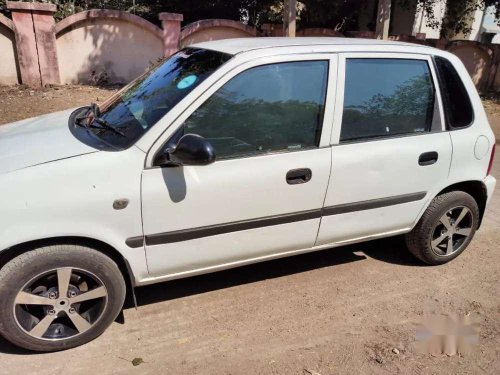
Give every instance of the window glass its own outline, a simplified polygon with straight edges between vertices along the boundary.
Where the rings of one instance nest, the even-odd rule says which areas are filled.
[[[286,150],[296,150],[318,146],[324,110],[328,69],[328,61],[306,61],[265,65],[247,70],[230,80],[188,118],[184,125],[184,134],[191,133],[203,136],[213,145],[218,159],[236,156]]]
[[[233,56],[218,52],[196,48],[187,48],[178,52],[132,82],[101,105],[99,109],[99,115],[109,126],[119,131],[109,131],[97,125],[86,128],[77,127],[82,132],[91,132],[106,144],[112,146],[112,149],[125,149],[133,144],[189,93]],[[82,107],[78,116],[84,116],[90,109]]]
[[[452,64],[447,59],[440,57],[435,57],[434,61],[437,69],[445,113],[448,126],[454,128],[458,128],[465,127],[471,124],[473,120],[473,109],[467,92],[458,74]]]
[[[433,121],[435,105],[435,91],[429,67],[426,61],[403,59],[348,59],[346,63],[346,75],[343,116],[340,141],[350,141],[368,138],[383,137],[405,134],[421,133],[430,131],[433,125]]]

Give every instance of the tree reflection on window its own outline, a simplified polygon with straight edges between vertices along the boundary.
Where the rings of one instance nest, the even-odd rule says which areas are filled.
[[[328,65],[326,61],[308,61],[265,65],[250,69],[233,78],[220,89],[186,120],[184,132],[201,135],[209,140],[214,147],[218,158],[234,157],[242,155],[309,148],[318,146],[323,116]]]
[[[429,68],[427,62],[422,60],[382,59],[348,59],[346,66],[346,78],[343,116],[341,134],[341,141],[349,141],[366,138],[393,136],[402,134],[427,132],[431,130],[434,110],[435,92]]]

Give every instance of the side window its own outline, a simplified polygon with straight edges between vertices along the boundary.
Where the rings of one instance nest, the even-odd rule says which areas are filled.
[[[448,127],[455,128],[461,128],[469,126],[473,120],[473,111],[471,101],[459,75],[451,63],[447,59],[440,57],[435,57],[434,60],[439,79],[441,94],[443,100],[444,110]]]
[[[184,133],[198,134],[209,140],[214,147],[218,159],[278,151],[297,150],[319,146],[319,142],[323,117],[328,71],[328,61],[303,61],[265,65],[244,71],[229,81],[192,114],[184,123]]]
[[[380,137],[429,132],[435,127],[439,127],[439,114],[432,77],[427,61],[406,59],[364,58],[354,58],[346,60],[346,71],[343,114],[340,141],[342,142]]]

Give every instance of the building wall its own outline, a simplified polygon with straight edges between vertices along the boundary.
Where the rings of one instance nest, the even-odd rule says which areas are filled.
[[[96,80],[92,77],[107,75],[109,83],[127,83],[141,74],[153,63],[163,55],[163,44],[161,39],[150,31],[135,24],[118,19],[89,19],[63,31],[57,38],[56,42],[61,83],[88,83]]]
[[[4,25],[0,23],[0,85],[10,85],[19,83],[18,76],[18,70],[16,61],[15,44],[15,37],[13,31]]]
[[[412,34],[415,35],[418,33],[424,33],[427,39],[439,39],[440,35],[440,27],[435,29],[427,25],[429,18],[424,10],[417,8],[413,25],[413,30]],[[446,0],[439,0],[434,3],[433,8],[433,12],[436,19],[443,19],[446,9]]]
[[[483,20],[484,11],[480,9],[477,9],[471,18],[471,30],[466,37],[467,40],[478,41],[480,41],[481,37],[481,24]]]

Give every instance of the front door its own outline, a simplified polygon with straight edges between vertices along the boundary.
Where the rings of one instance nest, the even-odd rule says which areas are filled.
[[[407,231],[412,227],[428,201],[433,198],[446,183],[451,162],[452,146],[449,133],[445,131],[439,95],[437,88],[432,59],[425,55],[393,54],[375,53],[369,54],[354,53],[340,55],[337,109],[332,140],[332,172],[317,244],[340,243],[376,236],[394,234]]]
[[[256,64],[222,79],[217,90],[202,104],[188,110],[188,114],[173,124],[177,129],[172,138],[188,133],[202,135],[214,145],[217,161],[210,165],[144,169],[142,180],[143,218],[148,266],[151,276],[172,276],[200,272],[241,262],[260,259],[280,253],[312,247],[316,239],[331,166],[329,142],[333,106],[325,103],[333,101],[328,93],[328,72],[335,72],[333,59],[305,55],[263,65]]]

